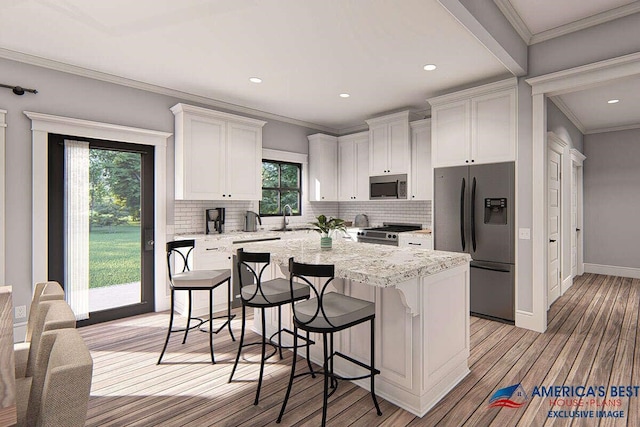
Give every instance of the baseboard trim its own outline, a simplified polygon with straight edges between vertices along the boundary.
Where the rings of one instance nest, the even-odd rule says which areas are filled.
[[[584,269],[585,273],[590,273],[606,275],[624,277],[640,279],[640,268],[636,268],[617,266],[604,265],[588,263],[584,263]]]
[[[531,330],[537,332],[544,333],[546,329],[546,325],[543,325],[542,320],[537,318],[533,313],[525,311],[520,310],[516,310],[515,317],[515,326],[518,327]]]
[[[562,281],[561,288],[561,297],[573,284],[573,277],[571,276]]]

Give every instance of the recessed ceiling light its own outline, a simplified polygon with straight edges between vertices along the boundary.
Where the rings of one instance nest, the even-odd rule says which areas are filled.
[[[436,65],[432,64],[428,64],[423,67],[425,71],[432,71],[436,69],[437,68]]]
[[[342,93],[338,95],[343,98],[347,98],[350,97],[350,94],[346,93]]]
[[[619,102],[619,99],[610,99],[612,100],[608,100],[607,103],[610,104],[614,104]]]
[[[249,81],[253,83],[261,83],[262,81],[263,80],[257,77],[251,77],[250,79],[249,77]]]

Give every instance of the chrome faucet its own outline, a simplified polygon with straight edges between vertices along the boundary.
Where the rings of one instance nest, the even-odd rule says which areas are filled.
[[[286,217],[286,213],[287,207],[289,210],[289,216],[293,215],[292,214],[292,209],[290,205],[289,204],[285,204],[282,209],[283,215],[283,225],[282,229],[285,230],[287,230],[287,225],[288,227],[289,222]]]

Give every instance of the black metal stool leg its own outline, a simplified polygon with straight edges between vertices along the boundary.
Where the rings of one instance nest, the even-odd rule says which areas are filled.
[[[182,344],[185,344],[187,337],[188,332],[190,328],[190,324],[192,312],[192,291],[188,289],[188,309],[187,324],[185,330],[185,334],[183,339]]]
[[[160,364],[167,347],[172,328],[174,313],[174,291],[172,287],[171,291],[170,318],[169,326],[163,348],[158,360],[157,364]]]
[[[371,318],[371,353],[370,357],[371,375],[370,384],[371,394],[378,416],[382,415],[375,393],[375,318]]]
[[[294,324],[294,332],[293,341],[294,339],[292,364],[289,381],[287,389],[283,403],[278,417],[275,423],[279,423],[281,422],[292,387],[293,382],[295,373],[297,356],[297,337],[298,331],[296,326]]]
[[[211,356],[212,364],[215,364],[214,350],[213,343],[213,287],[209,291],[209,343]]]
[[[306,331],[306,342],[307,340],[306,347],[306,358],[308,367],[311,374],[312,378],[316,378],[316,376],[311,363],[310,358],[310,335],[309,331]],[[294,339],[296,339],[295,336]]]
[[[244,342],[245,329],[246,317],[246,308],[244,304],[242,306],[242,321],[240,341],[239,343],[238,350],[233,368],[228,382],[231,382],[234,374],[237,367],[242,350]]]
[[[281,313],[281,306],[278,306],[278,348],[280,360],[284,359],[283,358],[282,347],[282,338],[281,334],[282,330]]]
[[[331,388],[334,389],[337,387],[337,379],[333,376],[334,370],[334,363],[333,359],[334,351],[334,339],[333,332],[330,332],[330,346],[329,357],[330,367],[329,367],[331,375]]]
[[[261,307],[262,335],[262,342],[261,349],[262,347],[261,356],[261,360],[259,376],[258,383],[255,400],[254,401],[254,405],[258,404],[261,386],[264,368],[265,359],[266,351],[266,326],[265,309]]]
[[[328,401],[329,371],[330,370],[329,365],[328,351],[327,334],[323,332],[323,355],[324,359],[323,363],[324,375],[323,400],[322,425],[320,425],[325,426],[326,425],[326,421]]]
[[[228,290],[227,313],[228,318],[227,319],[227,324],[228,328],[232,341],[236,341],[232,331],[231,318],[231,313],[233,297],[232,293],[231,282],[231,278],[229,278],[227,282],[228,284]]]

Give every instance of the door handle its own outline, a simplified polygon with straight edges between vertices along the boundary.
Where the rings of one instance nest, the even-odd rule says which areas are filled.
[[[470,218],[471,224],[471,230],[472,248],[475,253],[476,249],[476,244],[475,221],[475,213],[476,191],[476,177],[473,178],[471,197],[471,220]]]
[[[466,182],[465,178],[462,178],[460,198],[460,231],[461,239],[462,251],[464,251],[466,246],[465,238],[464,234],[465,234],[464,224],[465,220],[464,210],[465,194],[465,186]]]
[[[576,231],[581,231],[581,229],[580,228],[576,228]]]
[[[553,242],[552,243],[557,241],[553,239],[550,239],[549,242]]]

